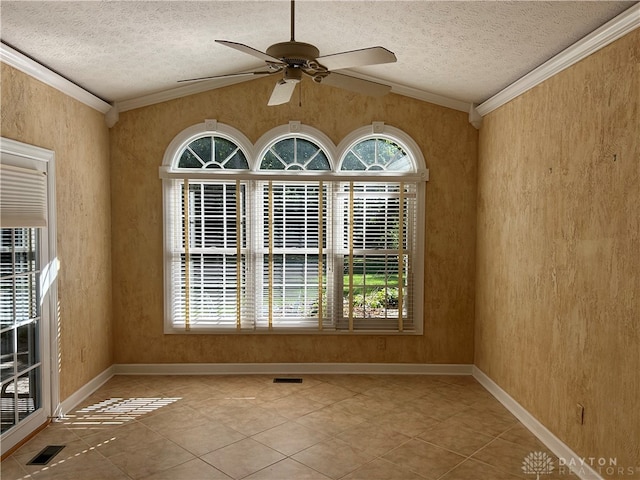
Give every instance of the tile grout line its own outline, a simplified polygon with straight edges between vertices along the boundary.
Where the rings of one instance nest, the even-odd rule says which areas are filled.
[[[201,413],[198,409],[187,403],[187,407],[199,416],[211,422],[217,422],[234,431],[243,436],[242,439],[235,440],[223,446],[201,455],[195,453],[176,441],[168,437],[166,433],[162,433],[161,428],[149,426],[137,419],[132,419],[131,424],[138,424],[148,429],[173,445],[188,453],[192,458],[179,463],[175,465],[164,468],[155,472],[161,472],[171,469],[189,462],[196,458],[219,470],[216,466],[209,463],[201,457],[247,439],[250,439],[265,447],[283,456],[283,458],[259,469],[254,472],[247,475],[248,476],[252,475],[285,460],[291,460],[312,470],[326,476],[325,473],[295,459],[294,456],[323,442],[335,442],[335,440],[345,441],[338,437],[349,430],[357,428],[364,425],[379,426],[383,426],[375,423],[372,418],[367,417],[363,417],[361,423],[351,426],[328,435],[325,433],[298,422],[299,419],[311,414],[333,407],[344,401],[360,396],[376,401],[384,402],[391,401],[386,394],[379,397],[372,394],[367,395],[367,392],[374,389],[389,389],[400,388],[404,392],[411,385],[406,382],[389,382],[390,378],[376,379],[371,383],[371,387],[363,391],[357,390],[353,390],[349,387],[345,387],[343,382],[331,382],[331,375],[327,380],[317,379],[317,384],[308,386],[305,390],[324,385],[344,389],[352,394],[348,397],[335,400],[328,396],[327,399],[322,401],[322,406],[316,409],[299,416],[289,418],[281,415],[276,412],[271,412],[284,418],[284,421],[276,425],[263,428],[249,435],[238,431],[224,422],[219,421],[205,413]],[[465,405],[461,411],[449,416],[444,419],[433,418],[435,423],[425,430],[414,435],[409,435],[398,431],[396,432],[407,437],[397,445],[381,453],[374,454],[371,459],[349,471],[337,478],[342,478],[350,475],[365,466],[377,460],[385,462],[393,465],[399,465],[382,457],[414,440],[427,444],[457,455],[461,457],[461,461],[449,469],[438,477],[439,479],[444,477],[463,463],[470,459],[495,468],[501,469],[472,457],[485,448],[494,443],[499,439],[515,446],[522,444],[501,438],[505,433],[517,427],[517,422],[507,428],[493,437],[487,444],[477,449],[469,455],[464,454],[436,444],[419,437],[436,425],[441,424],[447,420],[454,417],[464,411],[466,411],[480,401],[479,400],[468,405]],[[286,454],[253,437],[289,422],[292,422],[327,436],[327,438],[319,440],[303,449],[290,454]],[[90,435],[82,437],[72,430],[67,429],[80,441],[91,448],[97,451],[102,459],[107,460],[109,464],[128,477],[133,478],[130,474],[122,470],[97,448],[101,445],[94,446],[89,443],[87,439]],[[425,383],[420,383],[420,390],[431,388],[454,387],[462,392],[469,385],[476,385],[473,383],[463,384],[438,381],[432,385]],[[124,386],[118,386],[115,390],[128,388],[132,390],[143,389],[148,389],[153,390],[155,382],[144,382],[140,379],[136,378],[132,385]],[[413,403],[418,402],[429,394],[420,394],[412,398],[407,397],[403,402]],[[272,403],[276,400],[294,396],[301,392],[295,391],[291,391],[283,396],[273,398],[267,401]],[[347,441],[347,443],[355,450],[366,453],[366,451]],[[302,396],[308,401],[313,402],[313,395],[306,391],[307,395]],[[187,389],[190,387],[187,386],[183,387],[170,389],[169,396],[176,396],[171,394],[182,388]],[[433,397],[429,397],[428,400],[447,402],[447,400],[444,396],[440,399]],[[266,390],[267,386],[260,387],[260,382],[255,384],[258,391]],[[233,395],[234,388],[230,384],[229,389],[229,395]],[[467,427],[471,430],[480,434],[485,434],[482,432],[478,432],[475,428]],[[237,385],[241,389],[247,386],[250,390],[251,385]],[[151,416],[160,415],[166,415],[162,411]],[[390,408],[384,411],[388,413],[395,410]],[[410,469],[413,472],[422,477],[420,473]],[[225,407],[221,405],[220,410],[224,411]],[[351,414],[346,410],[343,412],[348,415]],[[203,385],[209,385],[205,382],[202,382]],[[403,468],[409,468],[403,465],[400,465]],[[162,393],[162,397],[168,395]],[[185,398],[189,395],[185,393]],[[20,468],[24,470],[21,465]],[[325,404],[326,401],[330,402]]]

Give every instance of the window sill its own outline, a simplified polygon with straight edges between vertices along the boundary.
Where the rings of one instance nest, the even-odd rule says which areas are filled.
[[[331,329],[327,328],[321,330],[310,328],[278,327],[272,329],[264,328],[250,328],[238,329],[234,327],[224,328],[191,327],[188,331],[183,328],[167,327],[163,333],[167,335],[178,335],[182,334],[191,335],[292,335],[319,335],[342,336],[366,335],[383,336],[419,336],[424,334],[416,329],[406,330],[401,332],[397,330],[356,330],[352,331]]]

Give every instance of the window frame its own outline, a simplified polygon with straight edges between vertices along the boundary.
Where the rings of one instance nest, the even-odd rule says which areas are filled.
[[[264,182],[294,181],[299,183],[324,181],[333,189],[338,182],[406,182],[415,184],[416,211],[425,206],[428,172],[420,149],[413,139],[399,129],[379,122],[357,129],[344,138],[337,146],[321,131],[296,121],[276,127],[262,135],[254,145],[239,130],[211,119],[187,128],[175,137],[166,149],[162,165],[159,170],[163,185],[164,324],[164,333],[169,334],[226,334],[231,333],[266,334],[360,334],[393,335],[421,335],[423,331],[425,220],[424,216],[415,215],[415,254],[412,260],[413,289],[412,296],[413,330],[341,330],[337,328],[340,319],[333,319],[331,328],[288,327],[260,328],[257,321],[259,304],[251,311],[256,320],[249,329],[242,325],[238,328],[197,327],[186,329],[180,324],[175,324],[173,318],[171,240],[178,222],[170,219],[174,208],[171,197],[177,183],[186,179],[190,181],[238,181],[244,183],[248,200],[247,209],[255,208],[254,202],[260,202],[257,191]],[[208,135],[226,138],[237,144],[247,158],[249,170],[194,169],[189,171],[175,167],[183,150],[194,140]],[[399,145],[408,155],[413,163],[413,170],[407,172],[369,171],[341,171],[342,164],[347,153],[357,144],[372,138],[387,139]],[[280,140],[292,137],[307,139],[320,147],[328,159],[330,170],[259,170],[265,151]],[[336,213],[333,200],[327,199],[326,214],[329,222]],[[327,292],[331,283],[335,291],[336,275],[334,271],[327,278]],[[255,238],[257,225],[262,222],[252,222],[247,228],[252,230],[248,235]],[[249,261],[252,270],[257,268],[258,261]],[[256,255],[251,246],[247,245],[250,255]],[[326,237],[328,245],[337,239]],[[339,301],[334,298],[334,311]],[[250,290],[259,297],[251,285]]]

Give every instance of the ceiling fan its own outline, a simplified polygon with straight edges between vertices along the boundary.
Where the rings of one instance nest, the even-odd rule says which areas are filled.
[[[396,57],[394,53],[380,46],[320,56],[318,48],[313,45],[295,41],[295,1],[291,0],[291,41],[272,44],[265,53],[244,44],[223,40],[215,40],[216,42],[265,61],[266,66],[256,71],[181,80],[178,82],[189,82],[231,77],[282,74],[282,78],[276,84],[268,103],[269,107],[289,102],[297,85],[304,74],[312,78],[316,83],[333,86],[372,96],[381,96],[389,92],[391,87],[387,85],[337,73],[334,71],[355,67],[396,62]]]

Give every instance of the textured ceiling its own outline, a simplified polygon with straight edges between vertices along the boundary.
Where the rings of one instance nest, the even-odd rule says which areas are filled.
[[[296,5],[295,40],[316,44],[322,55],[380,45],[396,53],[398,63],[352,69],[356,73],[465,102],[480,103],[636,3],[616,1],[517,2],[347,1],[315,1],[297,0]],[[119,101],[174,88],[179,79],[238,72],[258,67],[262,63],[255,58],[215,43],[215,38],[244,43],[264,52],[270,44],[290,40],[290,5],[288,1],[89,1],[47,1],[0,1],[0,36],[2,41],[107,101]]]

